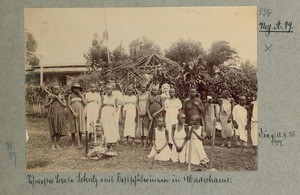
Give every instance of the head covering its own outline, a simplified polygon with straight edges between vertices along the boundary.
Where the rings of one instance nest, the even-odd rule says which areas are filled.
[[[212,100],[213,99],[212,96],[207,96],[207,100]]]
[[[134,88],[132,84],[131,83],[130,85],[128,85],[127,89],[130,90],[128,89],[133,90]]]
[[[238,98],[241,100],[245,100],[247,98],[243,95]]]
[[[80,83],[73,83],[73,86],[72,84],[71,89],[72,93],[75,87],[76,88],[80,90],[82,93],[83,89],[79,84]]]
[[[158,91],[159,87],[159,84],[155,84],[157,85],[153,85],[152,88],[153,89],[157,89]]]

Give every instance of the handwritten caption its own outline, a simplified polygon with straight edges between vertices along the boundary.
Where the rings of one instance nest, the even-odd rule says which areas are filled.
[[[10,140],[5,143],[7,152],[8,152],[9,158],[12,162],[14,166],[15,167],[16,167],[17,157],[16,150],[15,152],[13,148],[13,144],[12,140]]]
[[[269,37],[270,34],[276,33],[285,34],[289,34],[294,33],[294,24],[292,21],[286,20],[275,20],[275,22],[269,22],[263,21],[271,17],[273,13],[273,10],[269,8],[259,8],[258,13],[259,16],[262,21],[258,22],[258,32],[260,33],[264,33],[265,37]],[[272,51],[271,48],[273,45],[273,43],[264,43],[265,48],[264,52],[270,52]]]
[[[140,174],[138,173],[132,176],[130,176],[120,173],[103,177],[96,176],[95,174],[90,174],[80,172],[74,176],[65,176],[57,174],[52,177],[37,177],[32,174],[27,174],[27,181],[33,188],[37,186],[41,186],[46,187],[50,185],[73,184],[81,184],[92,185],[97,189],[101,184],[106,183],[117,183],[125,185],[129,185],[135,187],[139,184],[148,183],[159,183],[163,184],[174,183],[180,183],[193,184],[191,185],[198,184],[227,184],[232,183],[232,177],[216,177],[211,175],[204,177],[205,176],[196,177],[192,175],[180,176],[173,175],[170,177],[155,177],[150,174]]]
[[[284,146],[284,142],[283,141],[289,138],[294,138],[296,136],[296,132],[294,131],[290,131],[276,132],[272,132],[272,133],[265,129],[264,131],[261,127],[260,130],[258,134],[261,139],[264,140],[270,140],[270,141],[273,146],[277,146],[281,147]]]
[[[293,33],[293,22],[289,21],[281,22],[282,21],[277,21],[277,22],[273,24],[264,22],[260,22],[259,25],[259,32],[261,32],[265,33],[266,38],[267,37],[271,34],[269,33]]]

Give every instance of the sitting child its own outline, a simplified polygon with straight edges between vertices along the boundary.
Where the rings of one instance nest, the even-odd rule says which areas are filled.
[[[180,113],[177,115],[178,123],[179,124],[173,124],[172,127],[172,136],[173,144],[171,156],[171,160],[174,162],[178,162],[182,163],[186,162],[186,148],[187,136],[189,132],[189,128],[188,125],[185,124],[185,114]]]
[[[189,132],[189,136],[188,136],[190,139],[187,144],[187,149],[188,153],[187,157],[187,161],[188,163],[190,159],[191,164],[196,165],[204,164],[207,168],[207,162],[208,164],[209,160],[205,152],[202,141],[203,141],[205,137],[205,133],[203,128],[204,127],[200,126],[200,116],[198,115],[193,115],[191,118],[191,127]],[[191,145],[191,151],[189,151],[190,147]]]
[[[157,120],[157,126],[158,127],[154,128],[154,144],[149,155],[146,157],[150,158],[154,157],[154,160],[165,161],[166,161],[170,160],[171,150],[170,152],[170,147],[168,147],[168,142],[169,144],[168,137],[169,139],[168,131],[165,129],[163,119],[162,117],[158,117]]]

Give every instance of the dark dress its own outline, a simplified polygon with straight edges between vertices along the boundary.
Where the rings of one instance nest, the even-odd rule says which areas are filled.
[[[149,107],[149,111],[151,116],[156,112],[161,109],[163,105],[163,101],[161,97],[162,96],[157,95],[156,97],[152,96],[149,97],[148,101]],[[153,119],[152,124],[149,130],[149,137],[151,141],[153,137],[154,128],[157,127],[157,118],[162,117],[162,112],[161,112]]]
[[[49,107],[48,115],[49,127],[49,131],[51,136],[66,136],[67,134],[66,122],[65,117],[65,108],[61,105],[57,99],[55,99]]]
[[[86,127],[84,112],[84,105],[81,97],[77,96],[78,95],[71,94],[70,97],[71,102],[71,106],[75,113],[77,113],[78,117],[77,118],[73,116],[72,115],[73,119],[72,128],[70,128],[70,132],[73,133],[85,133]]]
[[[198,115],[203,117],[204,113],[200,112],[200,110],[198,108],[193,102],[198,102],[199,105],[203,108],[204,108],[202,101],[198,98],[194,98],[194,99],[187,98],[184,102],[183,106],[185,115],[186,115],[186,122],[189,126],[191,125],[190,121],[192,116],[194,115]],[[202,122],[199,124],[203,125]]]

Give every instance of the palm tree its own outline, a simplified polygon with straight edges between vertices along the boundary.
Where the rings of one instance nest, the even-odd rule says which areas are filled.
[[[216,41],[218,42],[214,42],[211,47],[207,54],[204,58],[198,58],[199,62],[205,66],[209,74],[209,75],[214,76],[219,67],[229,60],[235,60],[238,56],[237,57],[237,52],[232,48],[230,47],[229,42],[225,41]]]

